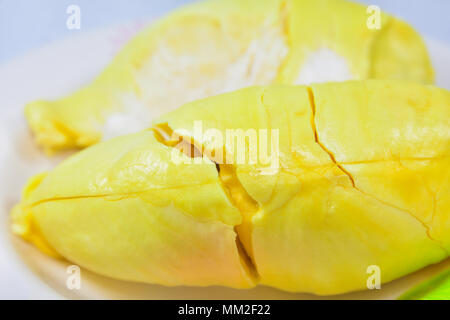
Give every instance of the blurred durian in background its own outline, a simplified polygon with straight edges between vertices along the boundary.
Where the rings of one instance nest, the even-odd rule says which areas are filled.
[[[128,43],[105,70],[90,85],[58,101],[35,101],[26,105],[26,117],[39,145],[49,154],[66,149],[83,148],[109,138],[147,128],[152,120],[158,116],[191,101],[253,85],[286,84],[307,84],[317,82],[373,79],[404,79],[426,84],[433,82],[433,70],[423,41],[411,26],[387,14],[381,13],[379,28],[369,28],[367,24],[368,14],[365,6],[344,0],[209,0],[189,5],[161,19],[144,30]]]

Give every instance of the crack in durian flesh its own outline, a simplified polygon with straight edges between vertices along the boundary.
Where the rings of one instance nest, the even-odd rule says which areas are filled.
[[[242,216],[242,223],[235,227],[237,251],[246,270],[253,279],[258,279],[259,277],[253,255],[252,240],[251,231],[252,233],[252,218],[259,210],[259,205],[247,192],[240,182],[236,174],[236,167],[230,164],[220,164],[214,161],[213,153],[206,151],[204,146],[197,143],[192,137],[182,136],[178,135],[167,123],[163,123],[154,126],[152,129],[157,140],[161,143],[169,147],[178,149],[189,157],[194,158],[207,156],[209,160],[215,164],[218,174],[218,178],[225,194],[232,205],[238,209]],[[225,148],[222,153],[225,155]]]
[[[375,196],[364,191],[356,185],[355,179],[350,172],[343,167],[343,163],[344,164],[372,163],[382,161],[382,160],[361,161],[355,162],[342,163],[337,161],[335,156],[331,150],[321,141],[319,135],[316,125],[316,106],[315,99],[313,91],[311,87],[307,87],[309,101],[312,112],[311,113],[311,125],[314,135],[315,141],[323,150],[328,155],[330,159],[337,167],[341,171],[347,176],[351,185],[353,189],[362,194],[382,204],[400,211],[405,213],[421,224],[425,230],[425,233],[428,238],[435,243],[449,256],[450,252],[439,240],[432,237],[431,232],[431,228],[425,221],[421,220],[418,216],[411,212],[387,202],[382,200]],[[419,161],[431,158],[410,158],[410,160],[415,160]],[[404,160],[403,158],[398,160]]]

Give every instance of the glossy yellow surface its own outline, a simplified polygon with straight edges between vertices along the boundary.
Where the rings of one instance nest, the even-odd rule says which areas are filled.
[[[174,109],[187,102],[253,85],[286,84],[304,84],[298,75],[305,69],[311,70],[308,81],[324,81],[320,77],[315,79],[316,69],[323,65],[322,73],[344,68],[335,75],[339,80],[376,78],[385,79],[405,79],[425,83],[433,82],[433,72],[425,46],[419,35],[408,25],[385,14],[381,15],[380,29],[369,29],[366,24],[370,16],[364,6],[343,0],[211,0],[190,5],[160,20],[136,36],[117,56],[101,75],[88,86],[63,99],[55,101],[35,101],[26,106],[26,117],[38,143],[50,154],[62,149],[82,148],[93,144],[110,135],[110,128],[117,129],[115,125],[108,125],[111,115],[132,114],[124,121],[129,121],[128,127],[143,129],[157,116]],[[331,57],[318,58],[333,61],[316,61],[312,69],[308,60],[322,50],[328,50]]]
[[[23,200],[13,211],[13,230],[46,251],[52,251],[86,268],[114,278],[167,285],[224,285],[243,289],[262,284],[293,292],[310,292],[323,295],[366,289],[368,266],[379,266],[383,283],[445,259],[450,251],[449,157],[450,153],[450,91],[406,82],[370,80],[316,85],[255,87],[190,103],[152,123],[155,129],[113,139],[93,146],[68,159],[51,172],[33,179],[25,189]],[[279,169],[264,171],[270,166],[262,161],[238,163],[240,154],[226,144],[222,154],[211,152],[217,146],[207,133],[210,128],[226,136],[228,130],[255,130],[258,143],[265,139],[264,130],[270,129],[270,137],[279,141]],[[177,150],[176,141],[191,141],[204,157],[191,158]],[[254,147],[249,137],[243,140],[246,153]],[[219,162],[221,157],[231,160],[231,164]],[[197,130],[201,120],[202,131]]]

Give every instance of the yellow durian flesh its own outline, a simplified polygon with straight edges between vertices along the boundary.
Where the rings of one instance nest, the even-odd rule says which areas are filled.
[[[316,125],[321,141],[336,160],[349,175],[361,192],[387,203],[414,216],[421,222],[427,226],[430,237],[438,239],[448,247],[450,237],[445,229],[450,219],[449,210],[442,210],[449,204],[444,192],[449,183],[449,167],[450,145],[449,114],[450,96],[446,90],[410,83],[406,83],[399,87],[390,82],[375,82],[367,84],[362,82],[342,90],[335,90],[332,85],[313,86],[317,110]],[[393,106],[389,108],[376,108],[384,104]],[[340,107],[335,109],[335,101],[339,102]],[[347,121],[338,121],[343,118]]]
[[[317,137],[317,141],[338,167],[339,171],[322,169],[306,172],[302,170],[297,173],[300,181],[299,193],[286,203],[283,211],[275,211],[255,216],[253,240],[261,239],[260,246],[254,253],[262,283],[279,286],[291,291],[305,290],[323,294],[339,293],[354,290],[356,282],[359,290],[366,288],[367,268],[372,265],[380,266],[382,280],[386,282],[447,257],[450,247],[448,239],[449,215],[448,198],[439,189],[448,189],[449,183],[448,175],[450,96],[448,91],[414,84],[376,81],[315,85],[311,89],[314,116],[313,127]],[[283,245],[277,244],[266,235],[270,233],[278,235],[283,234],[286,241]],[[425,193],[430,197],[437,196],[440,208],[430,201],[423,202],[417,196]],[[402,163],[406,161],[410,163],[392,169],[392,163]],[[422,216],[424,211],[435,218],[426,219]],[[363,166],[366,171],[358,172],[355,166]],[[440,194],[428,194],[428,188]],[[279,274],[288,275],[280,282]],[[426,156],[430,160],[425,162],[419,156]],[[417,252],[425,253],[418,259]],[[339,181],[342,177],[346,178],[346,182]]]
[[[88,86],[60,100],[32,102],[26,106],[25,114],[38,143],[50,154],[62,149],[83,148],[114,136],[137,131],[146,128],[153,119],[187,102],[253,85],[286,84],[301,84],[320,81],[379,78],[384,79],[406,79],[426,83],[433,82],[433,72],[425,46],[419,35],[408,25],[385,14],[381,14],[381,28],[372,30],[367,27],[368,14],[365,6],[342,0],[267,0],[213,0],[193,4],[179,10],[160,20],[140,33],[130,41],[105,70]]]
[[[41,236],[63,257],[96,272],[118,279],[168,285],[225,285],[238,288],[253,287],[254,279],[238,250],[234,228],[242,219],[240,213],[230,203],[224,193],[214,163],[179,167],[171,162],[172,148],[167,147],[157,141],[152,131],[146,131],[137,134],[118,138],[92,147],[81,152],[64,162],[24,195],[23,202],[13,210],[13,230],[31,230],[25,224],[32,220],[38,226]],[[193,201],[196,197],[208,201]],[[25,234],[26,240],[32,236]]]
[[[190,103],[154,121],[154,128],[165,129],[187,138],[206,154],[214,147],[212,140],[196,131],[195,122],[201,120],[203,134],[210,128],[225,134],[228,129],[256,130],[258,140],[262,139],[261,129],[278,129],[279,169],[273,173],[267,163],[237,163],[239,155],[225,146],[224,153],[230,155],[234,163],[215,165],[209,158],[197,164],[149,130],[100,143],[74,156],[28,188],[23,201],[14,211],[13,219],[17,230],[28,229],[21,224],[34,220],[44,238],[55,251],[70,260],[93,271],[116,278],[169,285],[224,285],[240,288],[249,287],[258,283],[289,291],[322,294],[335,294],[367,288],[367,267],[375,265],[380,268],[382,282],[387,282],[444,259],[450,250],[448,189],[449,123],[450,92],[441,89],[404,82],[371,81],[302,86],[276,86],[251,88]],[[172,157],[177,154],[187,161],[175,164]],[[244,141],[246,151],[252,147],[249,139]]]

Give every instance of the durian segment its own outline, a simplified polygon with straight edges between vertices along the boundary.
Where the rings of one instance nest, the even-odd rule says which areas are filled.
[[[119,279],[168,285],[224,285],[239,288],[254,286],[254,279],[245,259],[239,252],[234,227],[242,222],[242,217],[238,210],[230,203],[221,186],[215,166],[211,162],[198,165],[176,165],[170,160],[174,153],[179,151],[165,146],[156,140],[152,131],[148,130],[135,134],[114,139],[85,150],[70,158],[45,176],[39,176],[31,182],[24,193],[24,199],[13,211],[13,231],[38,245],[34,239],[45,240],[50,250],[90,270]]]
[[[251,165],[237,163],[238,154],[232,154],[238,180],[249,196],[259,204],[259,210],[251,215],[251,223],[238,230],[245,247],[254,262],[262,283],[289,291],[303,291],[321,294],[335,294],[367,288],[367,268],[375,264],[382,269],[382,282],[387,282],[445,258],[449,254],[444,242],[448,207],[436,214],[441,232],[431,237],[431,220],[422,220],[417,213],[428,215],[433,211],[433,202],[406,196],[410,188],[415,192],[423,192],[425,180],[432,186],[448,186],[448,175],[445,181],[436,173],[447,169],[443,163],[435,165],[429,162],[403,170],[393,170],[388,161],[378,166],[377,159],[381,151],[391,150],[404,153],[409,151],[437,152],[450,138],[440,133],[448,129],[448,115],[443,112],[450,103],[445,100],[447,93],[443,90],[401,82],[387,81],[373,81],[368,83],[356,82],[316,85],[310,89],[305,87],[285,87],[251,88],[191,103],[157,120],[167,124],[175,131],[193,138],[199,145],[207,150],[214,147],[214,141],[209,140],[207,129],[219,130],[225,137],[227,129],[246,131],[253,128],[258,134],[258,144],[261,139],[260,129],[278,130],[280,151],[279,158],[280,168],[272,175],[260,174],[265,167],[259,163]],[[327,132],[335,127],[333,121],[338,129],[343,128],[348,131],[335,130],[336,138],[346,146],[355,143],[357,147],[350,150],[368,162],[366,167],[371,176],[365,177],[370,184],[383,183],[378,186],[384,192],[380,198],[353,187],[354,182],[359,183],[358,176],[354,180],[345,169],[353,170],[346,165],[357,166],[350,162],[336,163],[335,160],[352,154],[343,148],[334,150],[336,154],[327,149],[328,143],[334,136]],[[415,137],[404,134],[394,143],[389,133],[404,130],[406,126],[411,134],[421,134],[426,126],[441,129],[428,130],[428,134]],[[429,110],[420,117],[414,116],[407,107],[411,104],[420,109]],[[246,139],[244,151],[248,153],[251,148],[251,139]],[[409,203],[408,211],[397,203],[403,199]],[[435,141],[433,146],[426,145],[424,141]],[[201,119],[201,130],[195,125]],[[342,131],[347,135],[340,141]],[[426,179],[421,181],[417,178],[425,175]],[[227,145],[224,153],[230,153]],[[250,233],[251,243],[247,242]],[[375,138],[371,140],[364,135]]]
[[[379,154],[398,152],[401,156],[412,152],[445,153],[450,138],[445,133],[449,133],[448,92],[434,88],[389,81],[366,81],[316,85],[311,88],[311,110],[303,118],[303,127],[310,126],[312,131],[310,137],[304,136],[299,144],[306,145],[314,140],[328,158],[328,164],[317,161],[317,167],[305,167],[306,151],[296,156],[300,159],[298,167],[283,169],[291,174],[291,183],[281,180],[281,185],[268,190],[273,190],[269,200],[276,201],[283,198],[282,206],[278,203],[261,205],[261,211],[253,217],[253,256],[261,279],[261,283],[294,292],[303,291],[326,295],[365,289],[370,275],[366,272],[370,266],[380,267],[382,281],[387,282],[448,257],[448,203],[440,190],[441,207],[435,210],[436,205],[429,201],[424,203],[412,197],[423,190],[425,182],[436,190],[448,189],[448,161],[409,166],[407,170],[393,170],[388,161],[378,164]],[[352,176],[356,165],[345,162],[352,160],[352,156],[365,160],[364,167],[370,174]],[[360,177],[368,185],[378,188],[378,197],[359,189]],[[418,216],[418,212],[429,214],[434,211],[435,216],[427,221]],[[411,105],[422,111],[421,118],[410,110]],[[397,203],[406,200],[411,212],[404,209]],[[302,125],[297,124],[290,129],[294,132]],[[424,181],[418,181],[417,177],[428,175]],[[392,139],[394,133],[400,133],[396,141]],[[438,171],[445,173],[443,178],[437,175]],[[411,197],[404,196],[412,189]],[[409,134],[400,134],[407,129]],[[298,149],[294,144],[291,150]],[[430,147],[426,142],[434,143]]]
[[[253,85],[266,85],[274,83],[288,84],[375,78],[409,79],[425,83],[433,81],[433,73],[423,41],[410,26],[385,14],[381,15],[380,29],[369,29],[366,24],[369,17],[365,6],[342,0],[270,0],[266,1],[248,0],[212,0],[193,4],[171,14],[138,34],[117,56],[99,77],[90,85],[61,100],[53,101],[35,101],[26,106],[25,114],[38,143],[50,154],[62,149],[83,148],[109,138],[147,128],[150,122],[158,116],[191,101]]]
[[[367,288],[368,267],[377,266],[381,273],[381,281],[385,283],[446,258],[449,253],[450,204],[447,196],[450,188],[448,150],[449,140],[449,92],[401,81],[369,81],[300,86],[275,86],[250,88],[190,103],[154,121],[167,143],[159,142],[151,130],[110,140],[92,147],[72,157],[50,173],[31,182],[24,195],[24,200],[15,211],[15,223],[20,225],[29,214],[38,226],[42,236],[57,253],[90,269],[116,278],[171,285],[225,285],[235,287],[247,287],[258,283],[289,291],[322,294],[336,294]],[[247,153],[264,139],[278,138],[278,168],[266,172],[270,165],[259,162],[238,163],[240,153],[226,145],[218,150],[231,157],[232,163],[217,163],[219,152],[211,154],[216,141],[206,134],[209,128],[226,137],[228,130],[253,131],[257,138],[243,139],[243,150]],[[205,157],[189,158],[179,151],[175,143],[180,136],[194,145]]]

